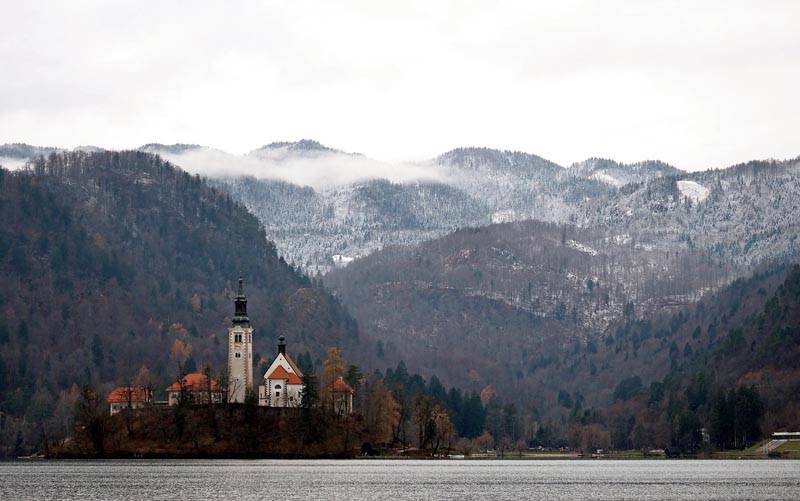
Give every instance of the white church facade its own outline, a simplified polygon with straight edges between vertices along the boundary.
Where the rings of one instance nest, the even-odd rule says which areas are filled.
[[[300,407],[304,386],[302,381],[303,373],[286,352],[285,338],[281,335],[278,346],[278,354],[264,375],[264,384],[259,387],[259,405],[274,407]]]
[[[235,298],[235,311],[231,326],[228,330],[228,398],[230,402],[244,403],[247,393],[257,391],[259,405],[274,407],[300,407],[304,386],[302,380],[303,374],[286,351],[285,338],[280,335],[276,357],[263,376],[263,383],[255,390],[253,378],[253,338],[254,330],[250,323],[247,313],[247,302],[243,289],[243,281],[240,276],[238,292]]]

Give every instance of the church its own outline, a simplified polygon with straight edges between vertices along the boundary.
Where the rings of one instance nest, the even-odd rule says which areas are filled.
[[[231,327],[228,330],[228,398],[230,402],[243,403],[248,392],[255,391],[253,376],[253,330],[247,312],[247,300],[244,293],[242,278],[240,276],[235,303],[235,309]],[[286,351],[285,337],[279,336],[277,355],[265,373],[257,389],[258,405],[273,407],[300,407],[304,385],[302,381],[303,373]]]

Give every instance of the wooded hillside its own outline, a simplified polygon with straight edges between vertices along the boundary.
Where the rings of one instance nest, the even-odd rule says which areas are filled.
[[[144,366],[159,389],[175,379],[179,363],[189,370],[210,365],[215,374],[223,368],[227,354],[226,331],[233,313],[232,290],[241,271],[244,276],[252,320],[256,329],[255,354],[257,372],[275,352],[275,339],[283,333],[294,353],[309,351],[318,358],[328,346],[354,346],[359,340],[356,324],[335,299],[280,259],[255,218],[229,197],[150,153],[131,152],[65,153],[37,159],[27,171],[0,171],[0,404],[3,443],[37,444],[41,434],[63,435],[69,432],[70,417],[80,384],[89,384],[102,390],[133,380]]]

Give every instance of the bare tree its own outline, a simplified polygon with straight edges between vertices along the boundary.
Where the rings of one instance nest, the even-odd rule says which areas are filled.
[[[105,455],[105,443],[107,428],[107,421],[108,415],[97,393],[90,386],[86,385],[81,389],[81,397],[77,404],[76,413],[76,426],[78,430],[87,434],[93,447],[95,454],[101,457]]]

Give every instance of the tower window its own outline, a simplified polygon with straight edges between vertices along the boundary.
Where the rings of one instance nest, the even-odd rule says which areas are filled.
[[[234,337],[234,342],[239,343],[243,342],[242,341],[242,334],[235,334]]]
[[[241,358],[241,354],[240,352],[236,352],[235,354],[235,358]]]

